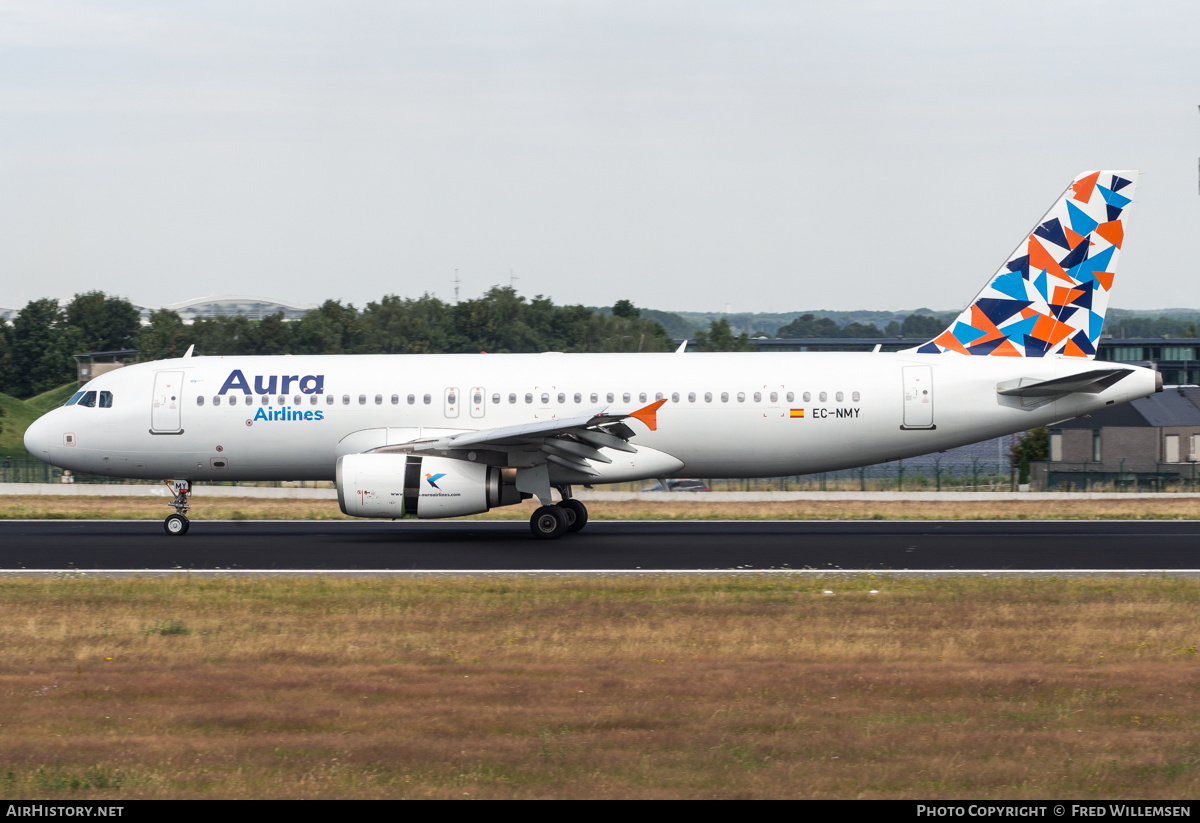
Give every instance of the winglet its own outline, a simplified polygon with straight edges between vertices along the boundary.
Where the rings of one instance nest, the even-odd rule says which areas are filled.
[[[629,416],[637,419],[646,424],[651,431],[657,431],[657,426],[656,413],[661,406],[668,401],[664,398],[631,413]]]

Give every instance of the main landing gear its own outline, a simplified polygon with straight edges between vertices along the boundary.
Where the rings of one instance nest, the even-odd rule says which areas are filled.
[[[172,480],[166,484],[174,493],[174,498],[167,504],[176,508],[176,513],[167,517],[164,522],[164,528],[167,534],[177,536],[185,534],[191,525],[185,514],[191,508],[187,498],[191,494],[190,480]]]
[[[571,497],[570,486],[558,487],[563,499],[556,505],[544,505],[535,510],[530,521],[531,534],[540,539],[556,539],[568,532],[577,532],[584,528],[588,520],[587,510],[583,503]]]

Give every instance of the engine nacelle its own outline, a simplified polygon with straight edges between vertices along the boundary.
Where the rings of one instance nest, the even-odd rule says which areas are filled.
[[[424,519],[453,517],[486,512],[491,508],[518,503],[523,498],[515,487],[515,472],[456,459],[433,456],[361,453],[341,456],[336,463],[336,485],[341,511],[349,516],[392,519],[415,517]]]

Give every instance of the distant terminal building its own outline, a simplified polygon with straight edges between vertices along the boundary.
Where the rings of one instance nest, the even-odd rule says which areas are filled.
[[[281,313],[286,321],[297,320],[318,307],[318,304],[304,304],[253,296],[230,295],[224,296],[199,298],[161,306],[130,302],[139,312],[142,324],[147,325],[152,312],[165,309],[176,312],[184,322],[189,324],[200,318],[232,317],[240,315],[252,320],[259,320],[265,317]],[[12,323],[23,308],[0,304],[0,322]],[[64,308],[72,301],[60,300],[59,305]]]
[[[259,320],[282,312],[284,320],[297,320],[303,317],[309,312],[318,308],[318,304],[303,304],[280,300],[259,297],[232,295],[228,296],[199,298],[158,307],[144,306],[137,306],[142,313],[143,322],[148,322],[150,313],[156,310],[163,309],[176,312],[185,323],[191,323],[198,319],[224,317],[243,316],[251,320]]]

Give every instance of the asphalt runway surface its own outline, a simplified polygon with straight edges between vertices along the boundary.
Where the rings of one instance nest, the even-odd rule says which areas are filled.
[[[691,571],[810,570],[933,571],[1194,571],[1200,568],[1200,521],[593,521],[582,532],[551,541],[534,540],[525,521],[359,522],[329,521],[193,521],[189,534],[179,537],[165,535],[160,521],[0,521],[0,570],[324,571]]]

